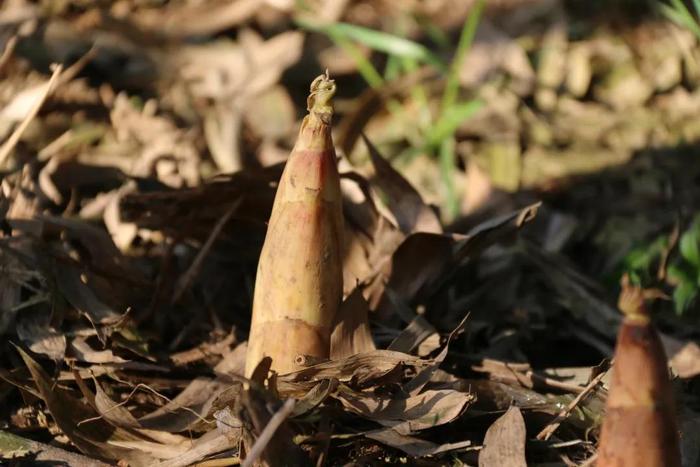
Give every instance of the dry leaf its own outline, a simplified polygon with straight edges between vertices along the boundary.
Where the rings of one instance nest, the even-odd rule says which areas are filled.
[[[373,144],[362,134],[363,139],[368,148],[370,156],[375,172],[374,184],[386,195],[389,207],[399,226],[405,234],[420,232],[442,233],[442,227],[436,213],[424,203],[420,195],[414,187],[397,171],[385,160]]]
[[[426,390],[414,396],[404,397],[397,395],[380,396],[373,391],[354,391],[342,385],[339,389],[338,397],[346,409],[386,426],[392,427],[397,432],[405,435],[418,431],[449,423],[461,414],[475,397],[471,394],[454,390]]]
[[[526,52],[516,41],[494,26],[491,22],[482,19],[479,24],[474,43],[465,58],[459,71],[460,82],[467,88],[473,87],[486,80],[497,71],[502,70],[507,72],[515,81],[512,87],[516,89],[518,93],[522,95],[531,91],[535,80],[535,75]]]
[[[152,465],[157,461],[154,457],[147,453],[134,449],[129,449],[115,446],[113,442],[121,440],[139,441],[139,437],[112,426],[100,418],[95,418],[98,414],[88,406],[68,394],[65,390],[56,387],[41,367],[27,354],[22,350],[17,348],[25,364],[31,373],[36,385],[54,420],[66,436],[85,454],[107,460],[116,460],[123,459],[127,460],[135,466],[143,466]]]
[[[215,366],[214,371],[222,375],[216,379],[199,377],[190,382],[187,387],[174,398],[162,407],[140,418],[139,423],[146,428],[174,433],[202,427],[202,420],[212,414],[219,404],[238,392],[240,388],[229,379],[225,378],[226,375],[243,375],[247,346],[243,343],[230,352]]]
[[[526,429],[523,417],[519,409],[512,405],[503,415],[492,424],[487,431],[484,441],[484,445],[479,455],[479,467],[527,467],[525,456]]]
[[[133,19],[145,30],[156,31],[172,38],[185,38],[189,36],[207,36],[235,26],[251,18],[261,6],[263,0],[239,0],[234,2],[225,1],[221,2],[210,2],[199,4],[180,4],[176,3],[166,8],[160,8],[134,15]]]
[[[56,331],[51,325],[48,311],[34,309],[30,309],[23,313],[18,317],[16,331],[18,336],[29,348],[33,352],[45,355],[56,361],[62,361],[65,355],[66,349],[66,338],[64,334]]]
[[[369,309],[368,304],[364,298],[360,287],[356,287],[354,291],[343,301],[336,315],[334,326],[331,336],[330,353],[330,358],[334,360],[340,359],[357,354],[372,351],[376,349],[369,327],[368,316]]]
[[[700,346],[694,342],[688,342],[681,349],[670,358],[669,364],[674,371],[680,378],[687,379],[692,378],[700,374]]]
[[[364,436],[368,438],[402,451],[411,456],[418,457],[434,456],[446,452],[463,449],[471,445],[470,440],[453,443],[438,444],[418,438],[401,434],[391,428],[387,428],[364,433]]]
[[[95,350],[87,342],[85,337],[77,336],[70,341],[70,356],[81,362],[100,364],[115,363],[125,363],[129,361],[127,360],[115,355],[110,349],[100,350]]]

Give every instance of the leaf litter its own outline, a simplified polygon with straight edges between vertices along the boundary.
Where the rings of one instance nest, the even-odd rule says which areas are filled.
[[[459,144],[454,179],[464,182],[463,216],[448,226],[440,220],[441,182],[425,183],[437,162],[426,157],[393,157],[415,138],[415,125],[391,126],[391,104],[415,110],[416,85],[437,102],[444,77],[430,69],[418,69],[347,100],[336,123],[345,221],[344,299],[333,327],[330,360],[318,361],[299,355],[305,369],[279,376],[262,363],[249,381],[243,375],[254,273],[284,158],[293,141],[308,82],[318,71],[311,55],[332,49],[323,37],[290,28],[298,13],[290,2],[256,0],[235,2],[117,2],[107,8],[95,2],[67,2],[47,10],[19,0],[1,6],[0,127],[4,173],[0,193],[0,330],[6,338],[0,362],[0,452],[3,459],[65,462],[71,465],[191,465],[199,462],[322,465],[401,463],[521,466],[530,460],[576,466],[592,457],[606,395],[607,365],[620,319],[606,280],[629,243],[672,230],[682,212],[696,210],[698,165],[660,148],[698,135],[691,121],[698,107],[692,63],[697,44],[678,30],[670,52],[648,58],[642,49],[613,41],[604,33],[569,42],[567,8],[555,0],[548,13],[514,4],[480,24],[473,49],[458,72],[462,87],[482,101],[481,110],[454,131]],[[690,436],[700,420],[693,385],[698,374],[697,324],[663,318],[662,336],[684,403],[680,419],[687,465],[699,456]],[[332,2],[335,7],[310,4],[303,14],[380,27],[381,14],[356,2]],[[418,15],[447,28],[467,13],[410,5]],[[672,62],[664,78],[648,74],[660,56]],[[612,76],[624,68],[628,74],[625,94]],[[547,49],[535,63],[533,44]],[[488,181],[480,189],[474,174]]]

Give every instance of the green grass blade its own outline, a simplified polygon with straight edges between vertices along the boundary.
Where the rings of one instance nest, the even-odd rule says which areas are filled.
[[[446,67],[441,59],[422,44],[388,33],[346,23],[336,23],[325,25],[318,25],[306,20],[296,19],[297,24],[304,29],[344,38],[360,43],[378,51],[393,55],[412,58],[424,63],[430,64],[444,71]]]
[[[382,86],[384,81],[381,75],[373,65],[352,42],[348,40],[343,36],[330,31],[328,35],[334,43],[345,50],[353,59],[357,65],[358,71],[365,81],[373,88],[378,88]]]
[[[399,77],[401,68],[401,62],[400,58],[394,55],[389,55],[385,66],[384,73],[384,79],[387,81],[391,81]]]
[[[474,100],[459,104],[454,104],[443,113],[435,124],[430,130],[427,135],[427,140],[430,145],[436,146],[442,143],[446,138],[451,137],[460,125],[469,118],[483,106],[482,102],[477,100]]]
[[[485,2],[485,0],[478,0],[474,5],[462,29],[457,49],[448,75],[445,89],[442,100],[441,112],[446,112],[456,101],[459,88],[459,73],[466,54],[471,47]]]
[[[439,161],[441,176],[446,189],[446,210],[447,218],[451,220],[459,214],[459,203],[456,191],[454,178],[455,166],[455,156],[456,142],[454,138],[447,138],[442,141],[439,150]]]
[[[693,5],[695,12],[696,16],[700,16],[700,0],[693,0]]]
[[[682,27],[684,27],[694,33],[700,39],[700,26],[683,4],[675,0],[671,0],[673,5],[674,6],[662,3],[658,5],[660,12],[670,20]]]

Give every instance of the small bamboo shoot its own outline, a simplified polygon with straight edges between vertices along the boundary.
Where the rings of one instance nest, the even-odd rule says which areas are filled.
[[[681,467],[678,428],[672,390],[668,375],[667,360],[657,332],[651,323],[644,303],[645,293],[640,288],[631,286],[625,278],[618,308],[625,314],[618,336],[610,388],[606,405],[606,414],[603,424],[598,452],[597,467]]]

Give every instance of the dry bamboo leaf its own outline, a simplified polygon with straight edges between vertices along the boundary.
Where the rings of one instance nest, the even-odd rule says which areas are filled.
[[[265,140],[276,140],[288,136],[292,131],[295,123],[296,113],[292,100],[286,88],[280,85],[275,85],[253,97],[246,106],[243,116],[248,126],[254,131],[256,135]]]
[[[244,412],[251,420],[252,430],[254,435],[261,438],[266,432],[267,426],[282,415],[280,423],[274,428],[270,437],[266,439],[259,465],[273,467],[279,465],[299,466],[308,465],[309,459],[305,454],[293,441],[294,432],[288,423],[284,420],[293,409],[293,400],[291,400],[291,408],[288,403],[279,408],[279,413],[273,413],[271,405],[266,399],[265,395],[255,390],[242,392],[241,402]],[[256,442],[254,445],[248,437],[244,437],[246,451],[251,455],[261,446]],[[248,461],[245,465],[251,465]]]
[[[396,170],[383,157],[366,136],[362,134],[363,139],[368,148],[370,156],[375,172],[374,184],[387,196],[389,208],[396,219],[401,230],[406,234],[421,232],[442,233],[442,227],[436,213],[428,206],[424,202],[417,190]]]
[[[198,4],[175,4],[165,8],[161,8],[151,11],[142,12],[138,15],[134,15],[133,19],[145,30],[153,30],[172,38],[185,38],[189,36],[208,36],[243,23],[254,15],[261,6],[263,0],[240,0],[235,2],[209,2]]]
[[[56,465],[69,465],[75,467],[109,467],[111,464],[104,463],[95,459],[87,457],[53,446],[20,437],[5,431],[0,431],[0,459],[5,459],[14,464],[22,462],[24,458],[31,458],[31,460],[26,459],[26,462],[30,462],[35,465],[39,464]]]
[[[103,221],[115,245],[122,251],[126,252],[131,246],[137,234],[138,229],[136,225],[132,223],[124,222],[121,218],[119,211],[119,205],[122,198],[128,194],[136,191],[136,187],[135,182],[131,181],[126,183],[117,190],[107,193],[108,198],[103,213]]]
[[[242,109],[238,106],[231,106],[228,102],[224,104],[218,104],[204,114],[203,129],[209,151],[218,168],[224,173],[233,173],[243,169],[243,164],[239,142],[239,136],[242,125]]]
[[[540,202],[507,214],[494,218],[475,227],[466,235],[441,235],[424,232],[417,232],[409,235],[391,256],[391,261],[385,263],[381,275],[387,279],[386,286],[405,300],[409,302],[424,294],[428,294],[442,283],[462,260],[469,256],[474,255],[506,236],[516,231],[535,217]],[[383,289],[370,302],[370,306],[386,314],[391,308],[390,300]]]
[[[43,104],[55,87],[59,82],[59,78],[63,69],[62,65],[58,65],[54,69],[51,77],[46,83],[29,91],[28,96],[31,101],[28,111],[21,117],[21,122],[7,139],[3,143],[0,147],[0,168],[4,165],[5,161],[14,149],[20,138],[33,119],[39,111]]]
[[[3,250],[0,254],[0,303],[0,333],[5,333],[14,320],[22,300],[21,293],[21,282],[30,280],[32,272],[26,269],[15,255]],[[39,209],[39,198],[33,194],[36,190],[29,165],[25,165],[14,184],[11,177],[5,177],[2,183],[2,195],[0,195],[0,205],[7,205],[4,219],[28,220],[34,217]],[[26,254],[31,251],[31,244],[26,238],[15,242],[12,247],[12,251]],[[12,236],[21,234],[13,229]],[[6,238],[5,234],[0,234],[2,238]]]
[[[23,350],[18,350],[25,364],[31,373],[36,385],[54,420],[66,436],[84,453],[99,459],[112,460],[124,459],[136,466],[142,466],[153,465],[157,459],[147,453],[134,449],[128,449],[116,446],[112,443],[119,440],[139,441],[138,437],[121,429],[112,426],[100,418],[97,413],[88,406],[71,396],[62,389],[56,387],[41,367]],[[85,423],[80,423],[87,420],[91,420]]]
[[[337,396],[346,409],[361,416],[375,421],[383,425],[391,427],[400,434],[407,434],[445,424],[450,422],[460,415],[474,398],[473,394],[451,390],[426,390],[414,396],[405,397],[388,395],[384,396],[378,395],[373,391],[354,391],[345,386],[341,385]]]
[[[385,294],[389,299],[394,307],[395,311],[399,314],[404,321],[410,320],[409,323],[389,345],[388,349],[407,353],[411,353],[415,349],[425,340],[431,336],[438,336],[437,342],[439,347],[439,336],[435,328],[422,316],[418,315],[403,302],[388,286],[385,290]]]
[[[28,310],[20,315],[17,320],[16,332],[18,336],[29,348],[33,352],[45,355],[56,361],[62,361],[65,355],[66,349],[66,337],[51,326],[49,312],[41,310]]]
[[[129,361],[116,355],[110,349],[100,350],[95,350],[89,345],[85,337],[79,336],[72,339],[69,346],[69,350],[70,356],[81,362],[98,364],[119,363],[126,363]]]
[[[434,456],[443,453],[466,448],[471,445],[471,441],[464,441],[453,443],[438,444],[418,438],[401,434],[391,428],[387,428],[364,433],[364,436],[379,442],[383,444],[400,450],[411,456],[418,457]]]
[[[224,99],[233,96],[252,96],[265,90],[276,83],[284,69],[297,61],[300,56],[303,38],[301,33],[291,31],[277,35],[266,41],[258,40],[248,40],[247,47],[231,42],[222,41],[204,46],[189,46],[179,51],[176,59],[180,67],[179,72],[195,96],[213,99]],[[218,73],[211,73],[214,69]]]
[[[99,299],[91,288],[81,280],[81,273],[76,267],[68,264],[54,262],[55,271],[54,276],[57,285],[62,294],[77,310],[88,318],[93,325],[104,324],[113,324],[120,320],[122,315]]]
[[[413,366],[417,369],[421,369],[430,365],[432,361],[423,359],[403,353],[386,350],[377,350],[350,356],[344,359],[325,362],[295,372],[280,376],[278,380],[281,389],[285,383],[298,383],[315,382],[325,379],[336,378],[340,381],[349,381],[353,378],[358,386],[386,375],[400,365],[408,365]]]
[[[670,359],[669,364],[680,378],[689,379],[694,377],[700,374],[700,346],[694,342],[688,342],[676,353]]]
[[[144,429],[139,422],[128,410],[124,404],[119,404],[112,400],[104,391],[97,379],[93,377],[95,385],[95,395],[91,392],[78,372],[74,371],[76,382],[88,402],[97,412],[106,421],[111,425],[133,435],[135,439],[116,439],[110,440],[110,444],[149,453],[160,459],[168,459],[174,457],[183,452],[189,447],[189,438],[160,431]]]
[[[63,234],[68,242],[77,242],[84,251],[81,251],[81,259],[88,265],[103,274],[107,274],[113,278],[120,278],[144,285],[148,283],[143,273],[129,261],[129,258],[125,257],[115,245],[111,237],[105,230],[80,220],[46,215],[37,216],[36,222],[40,223],[41,231],[56,230]]]
[[[229,375],[243,375],[247,345],[241,344],[228,354],[214,367],[214,371],[221,376],[216,379],[201,377],[196,378],[182,391],[174,398],[162,407],[140,418],[138,423],[145,428],[175,433],[198,428],[202,428],[202,419],[206,418],[224,401],[239,390],[239,386],[224,376]]]
[[[521,95],[528,93],[532,90],[535,80],[535,75],[526,52],[520,44],[486,19],[482,19],[477,30],[474,43],[461,65],[459,72],[460,83],[467,88],[474,87],[486,80],[497,71],[502,70],[508,73],[512,78],[514,82],[511,87]]]
[[[511,406],[503,415],[492,424],[487,431],[484,441],[484,445],[479,455],[479,467],[526,467],[525,451],[526,431],[524,420],[520,411],[517,407]]]
[[[330,351],[330,358],[334,360],[345,358],[352,355],[377,350],[370,331],[368,319],[368,304],[364,298],[360,287],[356,287],[354,291],[343,301],[336,315],[334,326],[331,336]]]
[[[467,314],[449,335],[445,344],[440,353],[431,360],[431,364],[420,370],[418,372],[415,377],[405,384],[403,388],[406,393],[415,396],[431,381],[439,370],[439,367],[447,356],[450,344],[455,337],[464,330],[468,318]]]
[[[231,385],[229,384],[207,378],[201,377],[195,379],[181,392],[173,399],[162,407],[140,418],[139,423],[146,428],[174,433],[181,432],[195,428],[203,418],[208,416],[213,410],[217,397]]]
[[[334,379],[327,379],[321,381],[296,402],[293,412],[291,413],[290,417],[298,417],[309,412],[324,402],[337,388],[338,382]]]
[[[172,459],[166,460],[154,465],[157,467],[185,467],[194,465],[199,461],[207,457],[232,448],[240,444],[239,437],[230,436],[218,433],[214,430],[194,441],[190,450]]]

